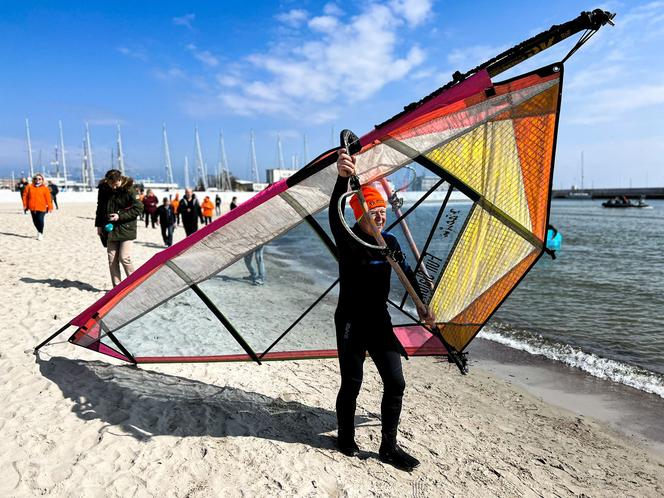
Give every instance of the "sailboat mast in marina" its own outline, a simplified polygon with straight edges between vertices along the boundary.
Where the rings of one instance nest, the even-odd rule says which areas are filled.
[[[166,126],[163,122],[162,128],[163,138],[164,156],[166,176],[166,182],[170,184],[176,183],[174,181],[172,167],[171,158],[168,140]]]
[[[117,158],[118,168],[123,176],[125,175],[125,165],[122,141],[120,124],[117,124]]]
[[[62,166],[63,180],[64,181],[63,186],[67,187],[67,175],[66,156],[66,152],[64,146],[63,129],[62,125],[62,121],[60,119],[59,124],[59,129],[60,151],[61,162]]]
[[[28,152],[29,174],[31,179],[34,175],[34,169],[32,151],[30,132],[29,122],[28,118],[25,119],[26,127],[27,144]]]
[[[207,190],[208,187],[207,182],[207,173],[203,159],[198,128],[196,125],[195,130],[195,151],[196,155],[195,157],[196,161],[197,173],[199,180],[202,184],[203,189]]]

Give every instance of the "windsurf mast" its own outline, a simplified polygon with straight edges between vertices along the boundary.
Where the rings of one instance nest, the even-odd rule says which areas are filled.
[[[553,26],[547,30],[534,36],[503,52],[463,74],[458,71],[453,74],[451,81],[419,101],[406,106],[403,111],[375,126],[379,128],[398,119],[406,113],[428,101],[469,77],[485,69],[490,77],[498,75],[560,42],[584,30],[585,32],[577,43],[563,60],[563,62],[568,58],[602,27],[607,24],[614,25],[613,20],[616,14],[599,9],[589,12],[584,10],[577,18],[562,24]]]

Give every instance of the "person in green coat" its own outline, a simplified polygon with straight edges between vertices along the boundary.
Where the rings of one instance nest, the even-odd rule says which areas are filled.
[[[133,179],[122,175],[119,170],[110,169],[98,185],[98,199],[95,220],[97,231],[107,249],[108,260],[113,288],[121,282],[121,264],[125,272],[128,277],[134,270],[131,258],[132,242],[137,236],[137,218],[143,211],[143,205],[135,188]]]

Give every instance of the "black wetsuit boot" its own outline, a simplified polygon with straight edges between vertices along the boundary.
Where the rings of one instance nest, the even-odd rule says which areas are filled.
[[[355,441],[354,436],[354,430],[346,430],[339,428],[338,432],[337,447],[340,452],[347,456],[353,457],[359,454],[360,450]]]
[[[379,457],[382,462],[391,465],[400,470],[410,472],[420,465],[420,461],[407,453],[396,444],[396,433],[391,433],[389,434],[383,433],[381,445],[379,451]]]

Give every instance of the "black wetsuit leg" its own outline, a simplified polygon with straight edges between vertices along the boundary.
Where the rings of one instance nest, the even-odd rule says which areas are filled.
[[[401,358],[401,354],[395,350],[371,350],[370,348],[369,353],[377,368],[383,382],[384,388],[381,406],[382,432],[390,437],[396,437],[402,406],[402,400],[405,387],[405,382],[402,369]]]
[[[341,383],[336,402],[337,419],[339,431],[343,433],[344,437],[350,438],[354,437],[354,422],[356,407],[356,400],[361,388],[363,376],[363,367],[367,352],[352,334],[352,326],[348,321],[335,317],[338,353],[341,378]]]
[[[366,356],[367,349],[363,341],[357,339],[369,333],[367,326],[355,325],[359,330],[353,330],[351,323],[338,317],[335,317],[341,379],[341,386],[337,397],[336,408],[339,429],[347,435],[354,435],[354,420],[356,408],[356,400],[361,388],[363,376],[363,367]],[[382,348],[370,349],[369,353],[377,368],[383,382],[384,388],[381,406],[382,432],[396,437],[402,406],[402,400],[405,387],[405,381],[403,375],[400,352],[395,348]]]

